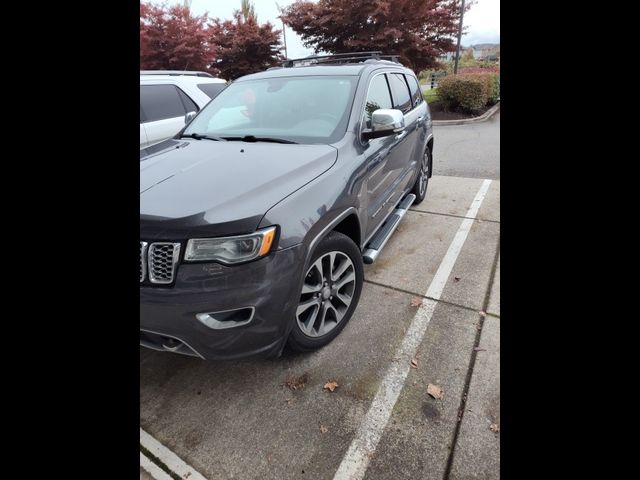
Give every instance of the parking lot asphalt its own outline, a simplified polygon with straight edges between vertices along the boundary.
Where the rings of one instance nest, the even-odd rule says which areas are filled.
[[[437,175],[431,179],[426,201],[412,208],[375,263],[365,268],[365,284],[357,311],[342,333],[327,347],[311,354],[285,354],[282,358],[266,361],[210,362],[140,348],[140,427],[207,479],[330,479],[345,469],[343,463],[352,443],[375,413],[369,409],[382,390],[389,371],[400,362],[408,371],[380,431],[379,439],[367,453],[363,479],[417,478],[438,479],[499,479],[499,342],[500,322],[499,271],[500,181],[492,181],[474,220],[464,220],[483,183],[482,178],[465,178]],[[416,300],[430,301],[424,297],[458,239],[464,222],[472,222],[442,290],[414,356],[417,368],[410,367],[408,359],[398,354],[421,308]],[[426,393],[429,383],[443,388],[444,396],[439,400]],[[292,391],[285,383],[295,376],[306,379],[300,387]],[[333,379],[340,385],[332,393],[322,387]]]
[[[500,111],[484,122],[472,124],[434,127],[434,174],[439,175],[480,178],[499,180],[500,176]]]

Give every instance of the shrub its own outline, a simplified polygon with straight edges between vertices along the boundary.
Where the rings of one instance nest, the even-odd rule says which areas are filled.
[[[488,101],[487,102],[490,106],[498,102],[499,96],[499,75],[491,73],[475,73],[473,74],[466,74],[465,76],[477,78],[483,82],[485,86],[485,92],[487,96]]]
[[[492,90],[491,94],[489,98],[489,102],[490,104],[494,104],[498,102],[500,98],[500,78],[499,74],[495,74],[493,77],[493,81]]]
[[[488,73],[500,73],[500,68],[496,65],[485,67],[466,67],[458,69],[458,74],[467,74]]]
[[[479,110],[486,105],[492,105],[496,103],[500,97],[500,85],[499,74],[493,73],[466,73],[453,76],[449,76],[445,79],[441,79],[440,86],[445,82],[445,90],[440,92],[440,98],[444,101],[448,108],[458,108],[471,112]],[[467,82],[475,82],[482,85],[482,95],[478,97],[467,91],[467,87],[458,86],[459,81],[463,85],[467,85]],[[476,87],[468,87],[473,90]],[[453,82],[454,87],[449,85]],[[482,105],[477,106],[482,101]]]
[[[450,75],[440,80],[438,88],[438,95],[448,109],[453,108],[458,108],[466,111],[473,112],[481,110],[487,103],[489,99],[487,81],[476,76],[472,75]]]
[[[500,95],[499,75],[491,73],[481,73],[477,74],[472,75],[481,79],[485,84],[486,92],[488,100],[488,104],[491,105],[496,104],[498,100]]]

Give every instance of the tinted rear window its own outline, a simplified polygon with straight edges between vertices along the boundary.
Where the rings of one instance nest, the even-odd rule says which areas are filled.
[[[406,83],[403,74],[392,73],[388,75],[390,85],[393,99],[394,109],[398,109],[405,113],[412,109],[412,103],[407,84]]]
[[[205,83],[203,84],[199,84],[197,85],[200,90],[205,93],[208,97],[212,99],[216,97],[227,85],[223,83]]]
[[[179,88],[178,87],[179,94],[183,102],[183,104],[187,112],[195,112],[199,111],[199,108],[191,98]]]
[[[140,85],[140,104],[145,116],[145,121],[148,122],[184,116],[186,112],[178,91],[176,87],[172,85]]]
[[[421,103],[423,100],[421,89],[416,78],[410,75],[405,75],[406,78],[409,84],[410,89],[414,107]]]

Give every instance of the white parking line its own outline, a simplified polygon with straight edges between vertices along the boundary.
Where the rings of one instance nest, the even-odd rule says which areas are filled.
[[[173,480],[170,476],[154,463],[149,459],[140,451],[140,465],[153,479],[158,480]]]
[[[140,427],[140,442],[142,446],[148,450],[151,454],[157,458],[173,472],[184,479],[193,480],[207,480],[203,476],[187,464],[174,453],[159,442]],[[162,478],[154,477],[158,480],[162,480]],[[141,463],[143,456],[141,454]]]
[[[436,273],[425,295],[428,299],[424,299],[411,323],[399,349],[394,357],[394,361],[387,371],[368,411],[334,476],[334,480],[358,480],[364,477],[370,460],[370,456],[374,453],[410,370],[410,361],[415,355],[429,323],[459,254],[465,242],[474,220],[491,184],[491,180],[484,180],[465,216]]]

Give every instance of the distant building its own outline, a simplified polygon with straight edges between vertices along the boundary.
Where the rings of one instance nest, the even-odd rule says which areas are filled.
[[[499,57],[500,44],[476,44],[478,45],[473,45],[469,48],[472,48],[473,52],[474,59],[481,60],[497,61]]]
[[[455,57],[455,52],[447,52],[439,57],[440,60],[443,61],[452,61]]]

